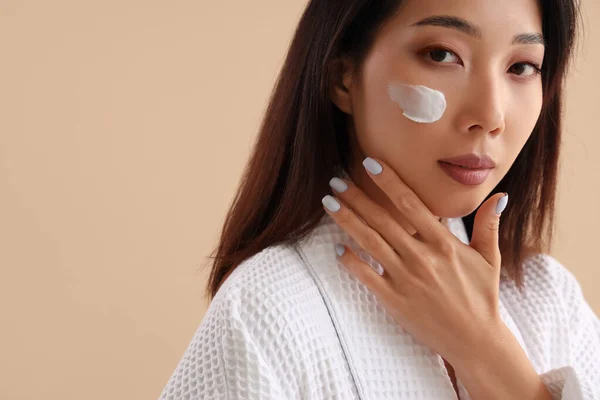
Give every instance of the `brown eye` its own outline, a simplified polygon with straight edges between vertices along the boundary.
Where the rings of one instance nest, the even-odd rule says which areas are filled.
[[[441,49],[435,49],[427,52],[430,59],[438,63],[446,63],[459,62],[459,58],[452,52],[447,50]]]
[[[540,68],[530,63],[518,63],[513,65],[512,65],[509,71],[519,76],[525,76],[523,77],[532,76],[540,72]]]

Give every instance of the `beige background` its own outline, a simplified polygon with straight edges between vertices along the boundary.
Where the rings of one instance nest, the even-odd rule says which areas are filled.
[[[149,399],[158,397],[207,309],[202,294],[205,276],[199,271],[212,247],[246,159],[273,84],[305,0],[240,0],[227,2],[128,0],[78,1],[0,0],[0,378],[0,399]],[[589,22],[600,20],[600,4],[595,0],[584,0],[588,32],[569,90],[568,120],[559,207],[559,229],[553,254],[579,277],[586,296],[596,312],[600,312],[599,275],[597,260],[600,186],[599,171],[600,126],[600,53],[592,51],[600,40],[600,26]]]

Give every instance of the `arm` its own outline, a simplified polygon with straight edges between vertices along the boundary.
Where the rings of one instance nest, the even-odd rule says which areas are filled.
[[[529,360],[518,342],[508,327],[503,324],[501,328],[482,335],[482,339],[478,345],[473,345],[472,351],[456,363],[455,370],[458,377],[462,382],[473,400],[483,399],[490,400],[517,399],[540,400],[552,400],[551,394]]]
[[[547,256],[543,259],[549,274],[545,275],[552,284],[546,293],[553,293],[544,297],[545,301],[555,301],[562,306],[550,309],[558,310],[563,309],[566,317],[558,320],[568,321],[568,337],[555,336],[552,343],[548,343],[545,351],[553,352],[554,368],[537,374],[517,341],[508,330],[482,336],[481,345],[468,356],[472,358],[460,361],[456,367],[457,374],[474,400],[481,398],[521,398],[526,399],[549,398],[556,400],[600,400],[600,321],[584,298],[581,288],[574,275],[552,257]]]

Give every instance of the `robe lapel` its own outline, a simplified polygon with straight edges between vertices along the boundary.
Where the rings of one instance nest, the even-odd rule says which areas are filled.
[[[299,249],[324,298],[344,351],[358,391],[362,400],[397,399],[455,399],[456,395],[442,358],[426,346],[420,343],[389,316],[371,292],[336,260],[334,249],[335,243],[344,243],[352,246],[353,240],[326,214],[323,221],[308,238],[300,243]]]
[[[314,231],[299,243],[298,249],[323,296],[344,351],[358,391],[362,400],[397,399],[456,399],[456,395],[442,358],[428,347],[420,343],[389,316],[371,292],[336,260],[334,249],[335,243],[343,243],[360,252],[360,249],[351,237],[337,225],[326,213],[321,222]],[[469,241],[462,219],[441,220],[454,235],[467,245]],[[504,321],[524,347],[520,332],[502,304],[500,310]],[[457,377],[457,383],[461,400],[471,400],[462,383]],[[363,251],[360,256],[376,269],[380,266]]]

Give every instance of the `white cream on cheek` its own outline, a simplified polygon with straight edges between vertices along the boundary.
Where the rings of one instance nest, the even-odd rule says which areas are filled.
[[[412,120],[419,123],[432,123],[438,121],[444,113],[446,108],[446,99],[442,92],[420,85],[409,85],[393,82],[388,85],[388,92],[391,99],[398,104],[403,111],[403,115]]]

